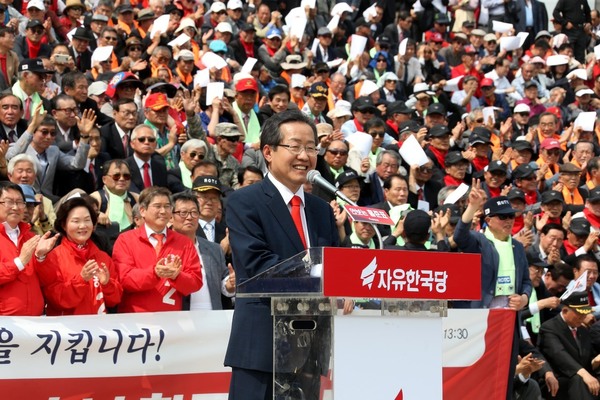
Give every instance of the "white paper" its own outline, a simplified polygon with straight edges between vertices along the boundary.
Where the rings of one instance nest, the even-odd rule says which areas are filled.
[[[482,111],[484,120],[486,124],[489,120],[489,117],[491,117],[494,124],[495,122],[495,112],[494,114],[495,107],[484,107]]]
[[[104,47],[99,47],[95,49],[92,55],[92,65],[96,62],[100,62],[108,60],[110,58],[113,51],[113,46],[102,46]]]
[[[206,69],[199,70],[194,77],[194,87],[206,87],[210,81],[210,73],[209,68],[204,68]]]
[[[312,9],[316,8],[316,0],[302,0],[300,7],[303,8],[307,5]]]
[[[600,44],[594,47],[594,52],[596,60],[600,60]]]
[[[327,62],[328,67],[330,68],[334,68],[340,66],[344,61],[345,60],[341,58],[337,58],[337,59],[330,61]]]
[[[407,212],[407,211],[412,210],[412,208],[409,203],[405,203],[405,204],[395,206],[390,208],[389,215],[393,222],[395,227],[401,218],[406,216]]]
[[[306,19],[306,15],[304,10],[300,7],[296,7],[296,8],[291,9],[285,18],[286,25],[287,25],[291,28],[296,18],[302,18]]]
[[[340,19],[340,17],[339,15],[335,15],[335,17],[334,15],[328,24],[327,23],[327,28],[332,32],[338,27]]]
[[[319,43],[319,39],[317,38],[315,38],[312,43],[311,50],[312,54],[315,55],[316,55]]]
[[[376,9],[376,5],[375,3],[372,5],[364,11],[362,15],[364,19],[368,22],[370,22],[374,16],[375,18],[377,14]]]
[[[575,121],[575,126],[576,128],[580,126],[582,127],[583,131],[593,132],[595,124],[596,118],[596,112],[581,112],[577,117]]]
[[[464,183],[461,183],[456,190],[451,193],[446,199],[444,203],[445,204],[454,204],[459,200],[468,192],[469,188],[469,186]]]
[[[362,159],[367,158],[371,150],[373,140],[372,136],[366,133],[362,132],[356,132],[356,133],[349,135],[346,140],[351,144],[352,149],[356,149],[360,154]]]
[[[512,24],[499,21],[495,20],[492,20],[493,26],[492,28],[494,32],[501,33],[505,33],[510,31],[514,28]]]
[[[292,74],[291,81],[291,88],[294,88],[303,87],[307,79],[305,75],[301,74]]]
[[[168,43],[168,46],[173,47],[175,46],[180,47],[184,44],[191,40],[191,39],[187,34],[183,33]]]
[[[448,92],[452,92],[460,90],[459,88],[459,84],[464,75],[461,75],[461,76],[451,79],[447,81],[443,88],[443,90]]]
[[[404,56],[406,53],[406,49],[408,42],[408,38],[404,38],[399,45],[399,49],[398,51],[401,56]]]
[[[242,67],[240,71],[246,73],[251,74],[252,70],[254,66],[258,60],[257,59],[252,57],[248,57],[246,61]]]
[[[520,48],[520,38],[515,36],[506,36],[500,38],[500,44],[501,50],[510,51]]]
[[[221,69],[227,66],[227,63],[223,58],[216,54],[211,52],[206,52],[202,57],[202,64],[204,64],[207,68],[211,68],[215,67],[217,69]]]
[[[161,34],[166,32],[168,28],[170,17],[169,13],[164,15],[162,15],[155,20],[152,26],[150,34],[150,38],[153,39],[156,34]]]
[[[70,42],[72,42],[73,38],[73,36],[77,28],[73,28],[72,30],[67,33],[67,36]]]
[[[519,47],[521,47],[524,45],[525,41],[529,35],[529,33],[527,32],[519,32],[516,36],[520,38],[520,42]]]
[[[303,18],[295,18],[290,28],[289,36],[299,38],[297,39],[302,40],[307,22],[307,20],[304,16]]]
[[[399,150],[399,152],[403,160],[410,166],[415,165],[415,164],[421,166],[429,162],[429,160],[426,154],[414,135],[410,134],[404,142]]]
[[[206,95],[206,104],[207,106],[212,105],[213,100],[216,98],[222,99],[224,94],[224,82],[209,82],[207,86]]]
[[[422,200],[418,200],[417,209],[420,210],[427,212],[431,211],[430,210],[430,206],[429,202]]]
[[[442,14],[446,14],[447,12],[447,7],[443,4],[442,0],[433,0],[432,3],[436,10],[438,10],[438,12]]]
[[[339,18],[342,14],[344,12],[352,13],[353,11],[349,4],[344,2],[343,2],[335,4],[331,11],[331,15],[332,17],[336,17],[337,16],[339,21]]]
[[[349,60],[354,60],[363,53],[364,50],[367,43],[367,38],[359,35],[353,34],[351,43]]]

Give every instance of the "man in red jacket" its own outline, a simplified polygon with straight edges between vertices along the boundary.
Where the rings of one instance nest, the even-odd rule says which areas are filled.
[[[144,225],[136,229],[121,234],[114,245],[113,259],[117,268],[123,289],[122,300],[118,308],[119,312],[181,311],[184,297],[199,290],[202,286],[199,258],[191,239],[166,227],[172,216],[173,205],[170,198],[170,193],[166,188],[152,186],[142,191],[138,201]]]

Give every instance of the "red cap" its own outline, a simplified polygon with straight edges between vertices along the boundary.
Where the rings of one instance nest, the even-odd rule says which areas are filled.
[[[166,96],[164,93],[154,93],[150,95],[146,98],[145,104],[145,108],[149,108],[156,111],[162,109],[166,107],[170,107]]]
[[[258,86],[256,80],[253,78],[245,78],[238,81],[235,86],[235,90],[238,92],[246,91],[250,91],[258,92]]]
[[[132,73],[128,72],[120,72],[115,74],[113,78],[109,81],[107,89],[105,93],[108,97],[113,98],[116,94],[117,87],[121,84],[126,82],[131,82],[138,87],[143,91],[145,88],[144,84],[137,78],[137,76]]]
[[[439,32],[433,32],[429,40],[431,41],[440,43],[444,41],[443,37],[442,36]]]
[[[463,47],[465,54],[476,54],[477,52],[473,45],[467,45]]]
[[[495,86],[493,80],[489,78],[485,78],[481,80],[480,86],[483,87],[490,87]]]
[[[551,138],[547,138],[542,141],[541,146],[540,144],[541,149],[553,149],[560,148],[560,143],[558,140]]]
[[[559,120],[562,119],[562,113],[559,107],[554,106],[553,107],[549,107],[546,111],[551,113],[555,115]]]

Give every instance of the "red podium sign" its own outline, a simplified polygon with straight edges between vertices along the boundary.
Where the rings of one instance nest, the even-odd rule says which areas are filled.
[[[323,285],[324,297],[382,298],[446,300],[479,300],[481,296],[481,256],[477,254],[431,252],[421,251],[376,250],[336,248],[325,248],[323,258]]]

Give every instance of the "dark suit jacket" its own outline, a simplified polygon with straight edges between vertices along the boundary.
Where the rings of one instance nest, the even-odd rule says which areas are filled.
[[[67,142],[57,126],[55,145],[59,147],[62,152],[68,154],[74,154],[73,141],[79,140],[80,134],[77,124],[70,129],[69,134],[69,139]]]
[[[71,171],[66,170],[62,171],[61,170],[57,171],[54,183],[54,193],[58,196],[62,197],[72,190],[76,188],[82,189],[89,194],[97,190],[103,186],[102,178],[103,174],[102,165],[110,159],[110,155],[100,152],[94,160],[94,170],[96,178],[96,182],[94,186],[94,179],[90,172],[86,172],[85,170]]]
[[[560,315],[542,324],[538,341],[538,346],[545,357],[550,364],[557,377],[569,378],[575,375],[579,369],[584,368],[594,376],[591,367],[591,362],[596,354],[593,349],[590,334],[588,328],[577,328],[577,337],[579,346],[573,337],[569,328]]]
[[[87,50],[85,52],[80,54],[81,58],[81,67],[79,68],[75,65],[76,69],[77,69],[84,73],[89,70],[90,70],[92,66],[91,63],[91,58],[92,54],[91,51]],[[72,46],[69,46],[69,52],[75,62],[76,62],[76,58],[74,54]]]
[[[385,199],[384,192],[377,175],[377,172],[373,172],[369,177],[369,183],[365,184],[361,190],[361,193],[358,204],[362,206],[369,206],[374,204],[383,202]]]
[[[153,187],[154,186],[168,187],[167,182],[167,170],[163,157],[156,153],[151,157],[150,166]],[[132,156],[125,159],[125,161],[129,166],[131,177],[131,184],[129,192],[134,193],[140,193],[145,188],[142,175],[136,163],[135,159]]]
[[[124,159],[128,157],[133,155],[133,151],[129,144],[129,151],[128,155],[125,155],[120,135],[115,126],[116,122],[112,122],[102,126],[100,131],[102,139],[102,151],[108,153],[112,159]]]
[[[391,208],[388,202],[384,200],[384,201],[374,204],[370,205],[370,207],[379,209],[384,210],[389,214]],[[383,238],[384,237],[389,236],[391,233],[391,226],[389,225],[384,225],[378,224],[377,226]]]
[[[424,186],[423,194],[424,194],[425,201],[429,202],[429,209],[432,210],[436,209],[438,206],[437,196],[439,192],[443,186],[441,182],[430,179]],[[409,192],[408,201],[413,208],[416,209],[418,208],[418,195],[412,192]]]
[[[167,178],[169,187],[173,187],[173,193],[178,193],[184,191],[188,189],[183,185],[182,180],[181,168],[179,166],[168,171],[168,176]]]
[[[265,178],[262,182],[234,191],[228,200],[227,222],[229,230],[238,287],[240,283],[303,251],[304,248],[289,211],[281,196],[269,178]],[[271,298],[243,298],[237,297],[236,301],[231,334],[224,365],[266,372],[272,371],[273,363],[273,323],[270,310]],[[339,246],[339,239],[331,207],[320,199],[309,194],[305,194],[305,208],[310,246]]]
[[[325,160],[324,157],[319,155],[317,159],[316,170],[318,170],[325,179],[330,183],[335,186],[335,178],[329,166]],[[334,196],[318,187],[319,186],[314,185],[312,190],[312,194],[321,198],[328,202],[334,199]],[[350,170],[354,171],[351,167],[344,166],[342,170],[346,171]]]
[[[234,58],[240,65],[244,65],[248,57],[246,51],[241,43],[241,39],[238,39],[231,42],[229,46],[233,51]],[[253,45],[254,49],[254,58],[258,58],[258,49],[262,43],[255,40]]]
[[[13,50],[17,53],[19,59],[26,59],[31,58],[29,52],[29,47],[26,41],[26,36],[20,36],[15,39],[14,47],[15,46]],[[51,46],[47,44],[41,44],[39,51],[38,50],[37,58],[49,58],[51,54],[52,50]]]
[[[92,99],[88,97],[84,102],[79,104],[79,107],[82,112],[88,109],[92,109],[96,116],[96,124],[102,127],[105,125],[115,121],[110,117],[101,112],[96,102]]]
[[[26,130],[28,126],[28,122],[24,119],[20,119],[17,123],[15,127],[15,132],[16,130],[17,137],[21,137],[21,136]],[[5,130],[3,125],[0,124],[0,140],[5,140],[10,142],[8,134],[10,130]]]
[[[331,46],[327,49],[328,61],[332,61],[338,58],[337,51],[334,47]],[[317,50],[313,62],[322,62],[323,60],[323,55],[319,46],[317,46]]]
[[[541,2],[536,0],[534,0],[530,3],[532,4],[533,24],[533,30],[534,34],[542,30],[548,30],[548,16],[545,5]],[[524,0],[517,0],[518,13],[519,19],[515,26],[516,32],[522,32],[526,31],[526,8]]]

